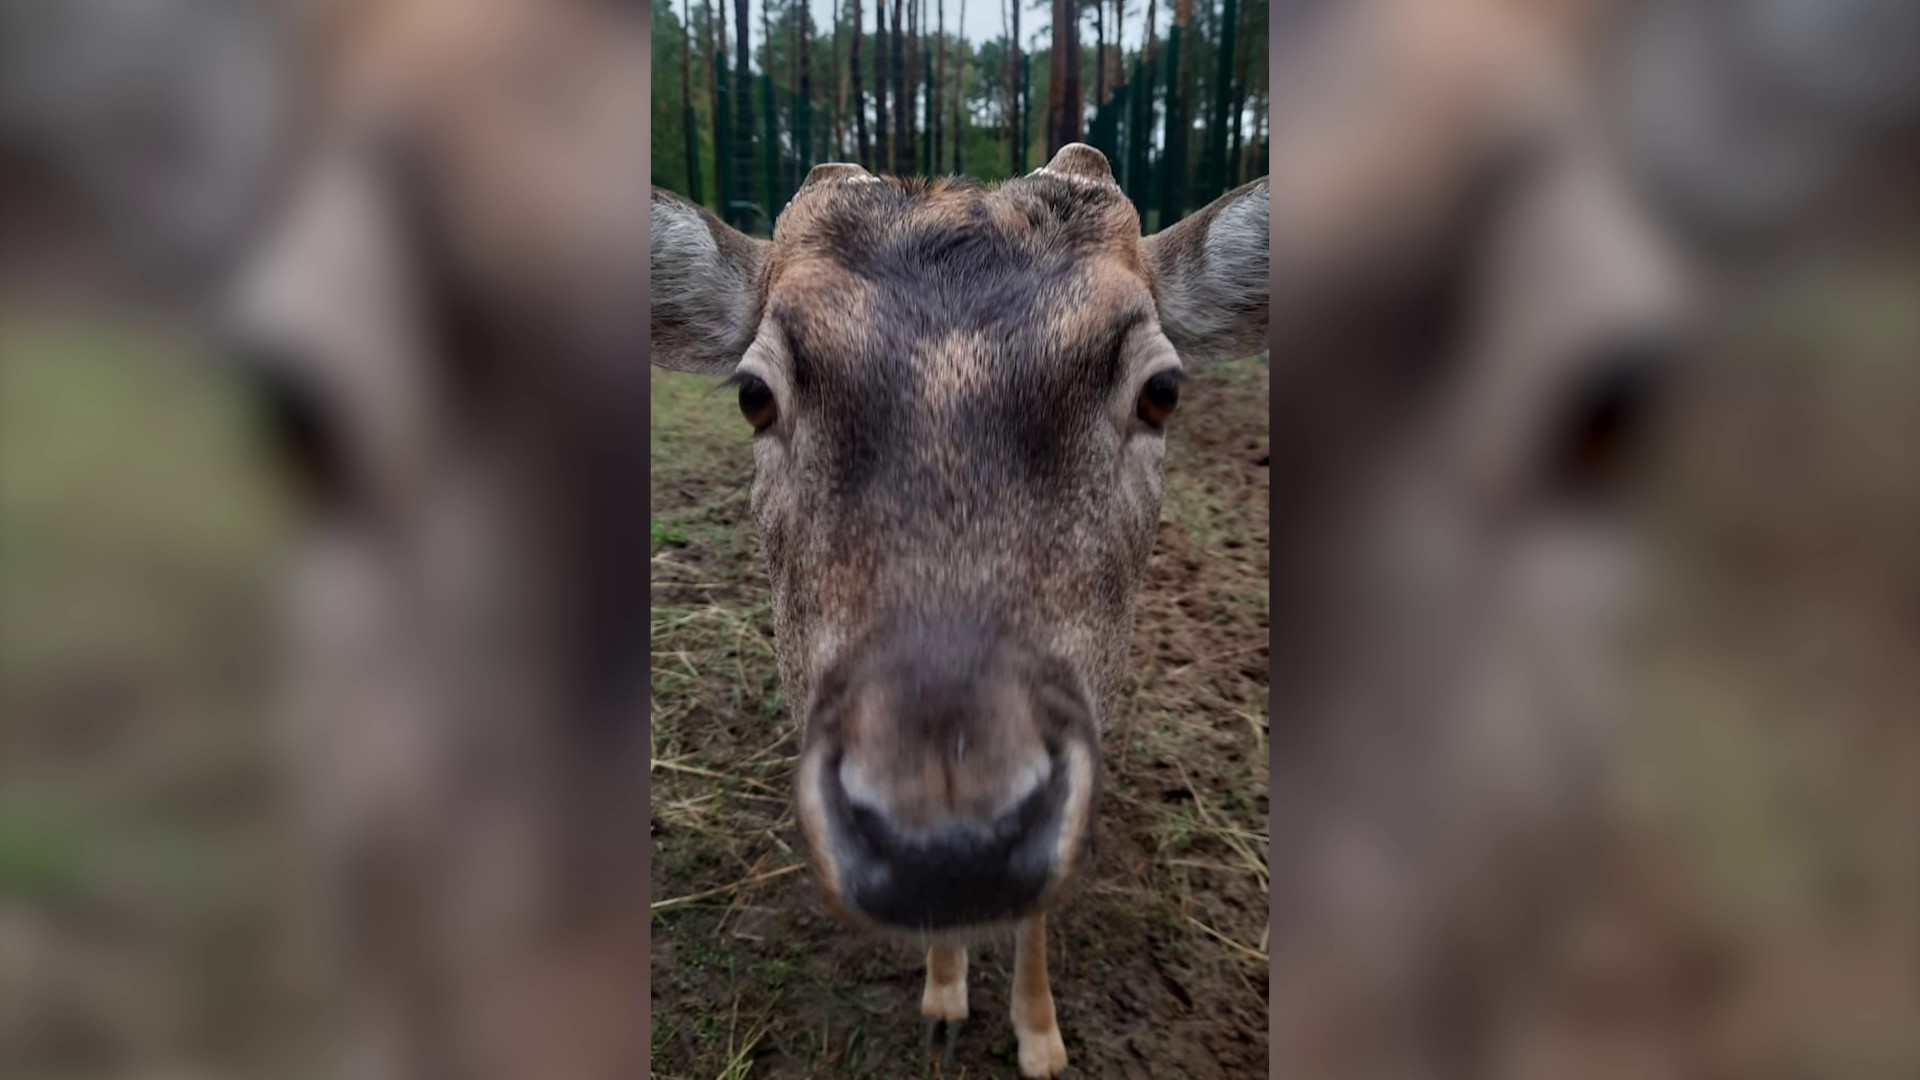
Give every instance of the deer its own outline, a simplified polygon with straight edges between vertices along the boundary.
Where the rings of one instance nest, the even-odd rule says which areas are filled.
[[[1102,723],[1115,712],[1134,611],[1161,506],[1165,444],[1187,370],[1260,352],[1267,336],[1268,183],[1255,179],[1149,237],[1098,149],[1073,142],[1032,173],[990,186],[964,178],[894,179],[843,162],[815,165],[767,239],[746,237],[681,197],[656,188],[651,197],[652,364],[724,378],[735,389],[756,460],[751,505],[771,586],[780,683],[802,738],[792,797],[813,877],[828,908],[853,927],[926,943],[922,1012],[928,1048],[943,1028],[948,1062],[967,1011],[967,949],[981,934],[1012,924],[1016,944],[1010,1011],[1022,1077],[1057,1077],[1069,1064],[1047,975],[1047,922],[1085,873],[1098,807]]]
[[[311,5],[298,29],[301,108],[278,186],[212,322],[237,380],[252,394],[297,515],[286,560],[279,727],[314,931],[339,1003],[341,1067],[361,1080],[627,1079],[647,1071],[646,1005],[650,975],[647,756],[646,504],[646,135],[631,119],[647,99],[645,9],[611,0],[381,0]]]
[[[1365,0],[1349,5],[1291,5],[1276,67],[1272,186],[1277,243],[1273,282],[1273,675],[1270,1061],[1277,1075],[1366,1080],[1562,1075],[1685,1075],[1690,1047],[1662,1032],[1656,1055],[1609,1074],[1608,1053],[1555,1025],[1551,992],[1588,976],[1558,951],[1608,901],[1624,851],[1612,770],[1622,716],[1622,632],[1636,577],[1635,540],[1627,497],[1697,312],[1691,266],[1624,159],[1603,100],[1607,4],[1476,1]],[[1671,952],[1610,998],[1648,999],[1695,978]]]
[[[1725,1002],[1727,956],[1686,896],[1686,875],[1621,805],[1618,785],[1627,641],[1642,562],[1631,491],[1675,413],[1673,384],[1760,252],[1774,252],[1867,156],[1860,133],[1914,108],[1909,10],[1878,1],[1804,6],[1791,26],[1773,8],[1596,0],[1360,0],[1276,5],[1273,131],[1273,538],[1271,1062],[1275,1075],[1343,1080],[1714,1075],[1712,1011]],[[1565,1005],[1578,1000],[1639,1004],[1590,1028]]]

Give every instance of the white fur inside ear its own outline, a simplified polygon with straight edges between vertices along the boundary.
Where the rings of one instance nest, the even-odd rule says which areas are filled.
[[[802,188],[825,184],[881,183],[881,180],[857,164],[841,162],[823,162],[813,166],[802,185]]]
[[[1050,176],[1076,184],[1084,186],[1112,186],[1112,181],[1100,180],[1056,170],[1044,166],[1033,171],[1029,176],[1034,177],[1045,175]]]
[[[1266,198],[1266,188],[1262,186],[1225,208],[1210,227],[1207,242],[1209,286],[1221,292],[1218,303],[1228,311],[1241,311],[1265,304],[1270,289],[1269,210]]]
[[[352,453],[380,463],[381,475],[403,485],[408,471],[425,466],[433,436],[435,412],[427,342],[418,320],[420,304],[414,272],[379,176],[361,155],[331,150],[322,153],[292,193],[291,201],[238,280],[229,315],[234,331],[251,345],[271,347],[274,360],[301,366],[300,378],[322,385],[353,434]]]
[[[751,339],[756,311],[753,266],[723,253],[708,221],[694,209],[672,201],[656,198],[651,205],[651,264],[650,293],[656,345],[656,362],[668,367],[700,371],[721,370],[737,361]],[[669,355],[659,347],[670,342],[674,346]],[[671,325],[671,341],[660,331]]]
[[[651,210],[651,294],[656,305],[662,305],[678,314],[690,314],[703,321],[712,320],[719,324],[708,328],[719,334],[731,328],[722,306],[702,303],[702,297],[711,298],[715,289],[739,289],[745,283],[722,264],[718,246],[708,227],[697,214],[676,204],[655,200]]]
[[[1252,354],[1263,346],[1270,286],[1268,186],[1263,182],[1221,208],[1210,222],[1197,252],[1184,254],[1159,267],[1157,284],[1162,325],[1186,361],[1195,363]]]

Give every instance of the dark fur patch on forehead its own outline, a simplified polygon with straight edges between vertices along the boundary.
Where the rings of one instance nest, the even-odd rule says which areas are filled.
[[[1100,253],[1128,256],[1140,236],[1137,215],[1117,187],[1082,182],[1042,172],[989,187],[967,178],[907,179],[831,183],[803,192],[783,216],[776,234],[776,259],[826,254],[852,273],[874,275],[886,258],[964,257],[979,244],[983,250],[1004,251],[1004,245],[1085,257]]]
[[[769,311],[797,346],[797,361],[852,363],[874,350],[897,354],[922,340],[959,331],[1064,346],[1066,338],[1109,338],[1136,315],[1128,301],[1146,299],[1137,215],[1119,190],[1042,173],[990,187],[968,179],[845,181],[805,190],[781,217],[775,239]],[[1135,297],[1109,296],[1106,304],[1089,303],[1092,293],[1137,280],[1142,288]]]
[[[1097,422],[1122,369],[1120,346],[1134,326],[1152,314],[1152,299],[1141,263],[1137,216],[1117,188],[1041,174],[990,187],[966,180],[829,182],[803,192],[783,214],[776,233],[768,311],[785,340],[793,385],[832,458],[833,488],[848,494],[882,490],[932,511],[950,499],[992,498],[996,488],[1050,482],[1086,454],[1080,443]]]

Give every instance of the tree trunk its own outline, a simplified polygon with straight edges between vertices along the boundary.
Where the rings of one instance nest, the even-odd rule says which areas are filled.
[[[890,116],[888,105],[890,79],[888,61],[890,42],[886,28],[887,0],[874,0],[876,17],[874,82],[875,86],[875,129],[876,171],[889,173],[893,172],[893,158],[890,145]]]
[[[702,202],[699,167],[699,143],[693,95],[691,70],[694,50],[691,35],[691,0],[683,0],[683,14],[682,39],[683,53],[682,78],[683,110],[682,117],[687,164],[688,198],[696,203]]]
[[[1161,213],[1159,228],[1163,229],[1178,221],[1182,214],[1183,190],[1186,179],[1188,136],[1190,128],[1187,94],[1182,82],[1181,63],[1182,38],[1191,18],[1192,0],[1177,0],[1174,22],[1168,38],[1166,135],[1161,172]]]
[[[780,199],[781,157],[778,139],[778,130],[773,90],[773,76],[770,68],[772,33],[770,0],[763,0],[762,9],[764,65],[760,77],[762,96],[765,159],[764,166],[765,190],[765,209],[770,225],[777,216]]]
[[[1049,67],[1048,128],[1048,156],[1055,154],[1064,144],[1082,140],[1081,114],[1082,98],[1080,86],[1077,0],[1053,0],[1052,52]]]
[[[916,128],[918,116],[919,24],[919,0],[906,0],[905,79],[905,98],[908,108],[908,118],[906,146],[909,168],[919,172],[920,138]]]
[[[1082,77],[1079,0],[1064,0],[1069,13],[1066,70],[1066,100],[1062,143],[1081,141],[1084,136],[1083,107],[1084,99]]]
[[[911,171],[912,161],[910,145],[909,118],[910,111],[906,86],[906,44],[904,24],[904,0],[893,0],[891,54],[894,124],[893,145],[895,174]]]
[[[1028,153],[1031,148],[1030,127],[1032,86],[1031,85],[1031,71],[1032,57],[1030,53],[1022,55],[1020,72],[1021,100],[1021,135],[1019,152],[1018,167],[1022,173],[1026,173],[1029,162]]]
[[[1072,0],[1051,0],[1051,27],[1049,77],[1047,96],[1045,129],[1049,155],[1057,151],[1060,144],[1060,132],[1064,126],[1062,115],[1064,111],[1066,66],[1063,60],[1067,51],[1066,43],[1070,20],[1066,12]]]
[[[1096,38],[1096,86],[1095,101],[1097,107],[1106,106],[1108,98],[1107,64],[1106,66],[1105,0],[1096,0],[1094,7]]]
[[[796,3],[796,18],[799,24],[800,59],[799,64],[799,156],[796,167],[796,191],[814,162],[812,85],[811,70],[811,54],[812,48],[810,11],[804,3]]]
[[[936,33],[936,57],[932,79],[932,91],[929,104],[931,119],[929,136],[933,144],[933,170],[936,174],[942,171],[943,135],[943,94],[947,78],[946,55],[947,36],[944,19],[944,0],[938,0],[936,7],[938,26]]]
[[[794,154],[787,168],[782,170],[783,191],[796,191],[803,175],[804,161],[809,154],[804,135],[803,107],[800,98],[800,73],[804,58],[802,7],[804,0],[787,0],[786,12],[790,22],[790,35],[788,65],[789,117],[788,127],[794,141]],[[770,6],[772,0],[763,0]]]
[[[749,0],[735,0],[736,64],[734,101],[738,114],[735,118],[732,168],[741,171],[734,174],[740,178],[740,191],[744,193],[752,182],[753,148],[749,29]]]
[[[1153,170],[1157,83],[1155,61],[1157,54],[1156,28],[1157,22],[1157,0],[1148,0],[1145,41],[1135,64],[1136,126],[1138,133],[1134,149],[1133,188],[1130,192],[1144,228],[1157,191],[1157,175]]]
[[[1236,0],[1224,0],[1219,20],[1220,27],[1214,78],[1213,110],[1208,127],[1208,164],[1206,172],[1213,191],[1222,193],[1228,189],[1228,114],[1232,101],[1232,85],[1235,73],[1235,49],[1238,12]]]
[[[924,131],[915,129],[920,119],[920,97],[921,37],[920,0],[908,0],[908,35],[906,55],[907,64],[908,142],[910,147],[909,160],[923,176],[927,170],[918,163],[924,156]]]
[[[956,41],[957,65],[958,72],[956,80],[952,111],[953,147],[952,169],[957,174],[964,174],[965,169],[962,150],[962,140],[964,129],[964,115],[963,110],[967,69],[966,41],[964,35],[966,0],[961,0],[959,16],[960,34]]]
[[[1250,50],[1248,29],[1243,26],[1237,40],[1235,64],[1236,69],[1231,121],[1231,138],[1229,188],[1236,187],[1253,175],[1247,171],[1244,150],[1243,129],[1249,86],[1247,76]],[[1242,8],[1243,22],[1251,8]]]
[[[830,157],[836,161],[844,159],[845,153],[842,122],[846,96],[846,71],[841,61],[842,45],[842,14],[840,0],[834,0],[830,74],[833,80],[833,90],[830,107],[829,136],[831,143]]]
[[[937,140],[934,102],[936,86],[933,69],[933,39],[926,36],[924,19],[926,0],[919,0],[921,8],[921,24],[922,30],[920,54],[922,87],[920,93],[921,121],[920,139],[922,147],[921,156],[921,172],[927,176],[936,173],[935,163]]]
[[[716,179],[715,208],[724,220],[732,189],[729,157],[731,149],[726,80],[726,21],[723,11],[717,16],[711,0],[706,0],[706,32],[710,79],[711,111],[714,118],[715,173]]]
[[[861,0],[852,0],[853,5],[852,14],[853,32],[851,46],[852,109],[856,131],[858,160],[862,167],[871,170],[875,167],[870,142],[861,67],[861,40],[864,34]]]
[[[1010,171],[1017,175],[1023,172],[1024,156],[1023,137],[1020,20],[1020,0],[1007,0],[1010,6],[1009,51],[1007,55],[1008,101],[1008,139]]]

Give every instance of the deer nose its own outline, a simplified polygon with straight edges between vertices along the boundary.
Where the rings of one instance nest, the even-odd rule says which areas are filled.
[[[1090,714],[1063,667],[1001,642],[957,640],[946,634],[935,648],[895,647],[860,664],[810,718],[800,792],[800,817],[829,889],[852,911],[882,925],[908,929],[938,929],[1012,919],[1036,909],[1071,869],[1086,834],[1097,762]]]
[[[845,896],[854,908],[879,923],[906,928],[938,929],[1015,918],[1036,906],[1055,875],[1070,777],[1064,763],[1044,754],[1037,760],[1037,775],[1006,809],[996,814],[903,812],[896,806],[866,801],[849,788],[845,762],[838,772],[840,822],[847,840],[842,874]]]

